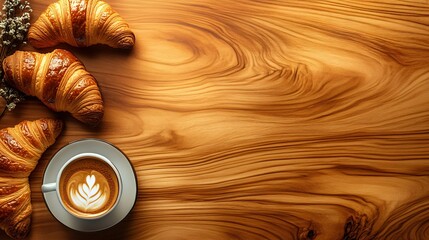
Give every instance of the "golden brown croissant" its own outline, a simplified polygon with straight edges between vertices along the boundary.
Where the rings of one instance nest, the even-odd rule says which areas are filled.
[[[13,86],[28,95],[35,96],[39,98],[46,106],[55,111],[65,111],[69,112],[77,119],[85,123],[92,125],[98,124],[102,117],[104,112],[102,97],[96,81],[92,75],[86,71],[84,65],[72,54],[66,50],[58,49],[50,53],[42,54],[34,52],[18,51],[12,55],[7,57],[3,62],[3,66],[6,81]]]
[[[6,232],[11,237],[17,239],[24,238],[28,233],[30,229],[30,225],[32,209],[30,195],[31,195],[28,177],[37,164],[39,159],[46,149],[54,143],[56,138],[60,133],[62,129],[62,123],[60,120],[48,119],[42,119],[33,121],[24,121],[13,127],[0,130],[0,228]]]
[[[60,0],[48,6],[48,7],[31,27],[29,31],[28,38],[31,45],[37,48],[51,47],[57,45],[58,43],[65,42],[73,46],[80,47],[88,46],[98,44],[105,44],[115,48],[132,48],[135,41],[135,37],[129,26],[121,16],[112,9],[110,5],[103,1],[95,0]]]

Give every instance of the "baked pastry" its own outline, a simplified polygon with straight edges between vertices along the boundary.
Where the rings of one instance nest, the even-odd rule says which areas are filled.
[[[45,150],[55,142],[56,137],[60,134],[63,125],[60,120],[48,119],[41,119],[33,121],[24,121],[13,127],[0,130],[0,228],[6,232],[11,237],[17,239],[24,238],[28,233],[30,229],[31,215],[32,212],[30,187],[28,177],[37,165],[38,161]]]
[[[129,26],[125,21],[110,5],[103,1],[95,0],[60,0],[52,4],[44,11],[33,25],[29,29],[28,39],[31,45],[37,48],[42,48],[55,46],[59,43],[64,42],[76,47],[83,47],[98,44],[105,44],[115,48],[121,48],[128,49],[133,47],[135,41],[135,37]]]
[[[57,49],[50,53],[44,54],[34,52],[18,51],[4,59],[3,66],[6,82],[28,95],[35,96],[41,100],[44,104],[54,111],[65,111],[69,112],[77,119],[89,125],[97,125],[102,118],[104,111],[102,97],[95,79],[91,74],[86,71],[84,65],[71,53],[65,50]]]

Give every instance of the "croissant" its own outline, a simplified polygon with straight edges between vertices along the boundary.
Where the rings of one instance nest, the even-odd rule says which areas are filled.
[[[24,121],[13,127],[0,130],[0,228],[6,232],[11,237],[17,239],[24,238],[28,233],[30,229],[30,225],[32,209],[30,194],[30,187],[28,177],[37,165],[38,161],[45,150],[55,142],[56,137],[60,134],[63,125],[60,120],[48,119],[40,119],[33,121]]]
[[[97,125],[103,116],[104,110],[102,98],[96,81],[92,75],[86,71],[84,65],[71,53],[65,50],[57,49],[50,53],[44,54],[34,52],[18,51],[4,59],[3,66],[6,82],[28,95],[35,96],[41,100],[44,104],[54,111],[65,111],[69,112],[77,119],[90,125]]]
[[[35,23],[31,27],[29,31],[28,38],[31,45],[37,48],[42,48],[55,46],[59,43],[64,42],[76,47],[83,47],[98,44],[105,44],[115,48],[121,48],[128,49],[133,47],[135,41],[135,37],[129,26],[125,21],[118,13],[114,11],[110,5],[103,1],[95,0],[60,0],[52,4],[43,12]]]

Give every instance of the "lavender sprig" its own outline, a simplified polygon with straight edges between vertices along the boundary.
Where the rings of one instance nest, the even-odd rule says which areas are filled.
[[[30,14],[32,11],[29,1],[13,0],[5,0],[0,17],[0,57],[1,63],[7,55],[11,54],[22,44],[27,44],[25,42],[28,30],[30,26]],[[8,110],[11,110],[15,108],[16,104],[24,100],[24,94],[13,88],[5,83],[2,65],[0,63],[0,94],[6,101]]]

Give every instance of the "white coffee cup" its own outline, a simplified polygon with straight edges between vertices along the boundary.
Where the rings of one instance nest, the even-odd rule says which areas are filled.
[[[67,161],[65,163],[61,168],[56,177],[56,182],[47,183],[43,184],[41,188],[43,193],[47,193],[49,192],[56,191],[59,201],[62,207],[69,213],[78,218],[89,220],[94,220],[99,219],[105,216],[115,209],[119,202],[122,194],[122,180],[120,175],[117,169],[111,161],[105,157],[99,154],[95,153],[81,153],[72,157]],[[62,175],[65,169],[72,163],[79,160],[83,159],[86,158],[90,158],[95,159],[98,161],[102,161],[108,165],[112,169],[116,176],[118,183],[118,187],[117,196],[114,204],[106,211],[100,214],[95,214],[95,216],[88,216],[84,214],[77,214],[74,212],[69,210],[64,202],[59,189],[60,181]],[[87,178],[88,181],[88,175]]]

